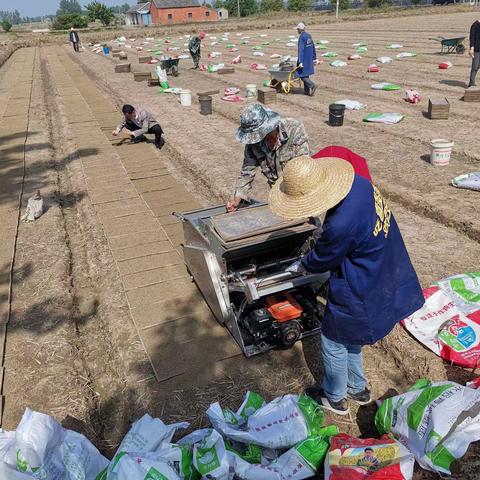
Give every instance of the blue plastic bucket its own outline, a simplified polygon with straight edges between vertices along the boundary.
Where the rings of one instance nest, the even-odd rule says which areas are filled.
[[[103,49],[103,53],[107,55],[109,54],[110,50],[108,46],[104,46]]]

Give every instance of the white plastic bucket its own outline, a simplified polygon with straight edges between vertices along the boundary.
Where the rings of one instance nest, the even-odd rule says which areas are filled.
[[[247,84],[246,87],[246,96],[247,98],[252,97],[256,97],[257,93],[257,88],[256,84]]]
[[[191,92],[190,90],[181,90],[180,95],[180,102],[182,106],[186,107],[191,106],[192,97]]]
[[[455,143],[444,139],[435,139],[430,142],[431,152],[430,161],[432,165],[441,166],[448,165],[450,160],[452,149]]]

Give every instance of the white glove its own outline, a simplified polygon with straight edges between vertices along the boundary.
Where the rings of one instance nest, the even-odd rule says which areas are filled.
[[[288,272],[298,274],[303,274],[307,273],[306,269],[302,266],[301,260],[297,260],[286,268],[284,272]]]
[[[303,67],[303,63],[299,63],[298,66],[298,68],[302,69]]]

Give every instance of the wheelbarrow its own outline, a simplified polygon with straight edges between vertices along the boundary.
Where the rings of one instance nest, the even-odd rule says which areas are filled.
[[[430,39],[441,43],[441,54],[450,54],[452,53],[461,54],[465,53],[466,49],[463,43],[466,37],[453,38],[447,39],[443,37],[438,37]]]
[[[175,59],[169,58],[171,59],[167,59],[161,60],[161,68],[167,72],[167,75],[178,76],[179,66],[178,68],[179,62],[179,58]]]
[[[299,89],[301,86],[301,82],[300,78],[296,76],[296,73],[299,68],[298,66],[294,67],[294,65],[289,63],[281,64],[278,69],[274,69],[268,70],[271,76],[270,87],[275,88],[279,93],[283,91],[285,94],[289,94],[292,88],[298,83]]]

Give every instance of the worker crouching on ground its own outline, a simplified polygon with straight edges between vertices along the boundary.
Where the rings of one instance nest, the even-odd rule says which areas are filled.
[[[158,122],[154,119],[153,115],[145,110],[140,110],[137,112],[133,106],[127,104],[122,107],[122,111],[124,118],[113,133],[116,136],[123,132],[131,138],[134,143],[146,141],[145,134],[155,134],[155,146],[160,150],[166,142],[162,139],[163,131]]]
[[[301,22],[296,27],[299,36],[298,43],[298,58],[297,63],[298,67],[297,74],[299,78],[303,81],[305,95],[313,96],[317,88],[314,82],[309,77],[314,74],[314,63],[316,63],[316,49],[311,35],[305,31],[305,24]]]
[[[227,211],[232,212],[237,210],[242,201],[249,201],[252,185],[259,167],[267,179],[271,187],[282,174],[285,166],[290,159],[303,155],[309,155],[308,137],[302,122],[292,118],[281,118],[279,114],[259,104],[253,104],[245,108],[240,117],[240,125],[236,135],[237,140],[245,145],[244,154],[244,159],[240,175],[237,180],[233,198],[227,202]]]
[[[192,58],[194,64],[193,69],[199,69],[199,64],[201,57],[201,42],[205,37],[205,32],[200,32],[199,34],[191,37],[188,44],[188,49]]]
[[[371,401],[362,364],[361,346],[373,344],[387,335],[396,324],[422,307],[424,299],[420,285],[393,214],[379,190],[366,179],[354,173],[353,167],[341,158],[324,158],[320,161],[303,156],[290,161],[285,168],[284,175],[273,187],[269,196],[269,205],[273,212],[288,219],[297,219],[326,214],[322,232],[313,250],[285,270],[299,274],[331,271],[325,313],[322,324],[321,343],[324,375],[321,388],[307,388],[306,393],[329,410],[341,415],[348,415],[347,397],[363,406]]]

